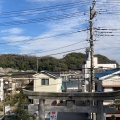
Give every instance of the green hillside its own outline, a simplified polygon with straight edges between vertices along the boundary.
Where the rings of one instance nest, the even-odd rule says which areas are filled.
[[[40,72],[40,70],[57,71],[61,71],[80,69],[85,62],[86,56],[86,55],[82,53],[69,53],[71,54],[67,54],[64,58],[60,59],[59,59],[52,57],[42,57],[38,59],[38,69]],[[27,56],[12,54],[2,54],[4,55],[0,55],[0,67],[7,68],[11,68],[21,70],[32,70],[36,71],[37,67],[36,68],[37,64],[37,58],[33,56]],[[100,55],[96,55],[98,58],[99,63],[114,63],[116,62],[109,59],[105,56]]]

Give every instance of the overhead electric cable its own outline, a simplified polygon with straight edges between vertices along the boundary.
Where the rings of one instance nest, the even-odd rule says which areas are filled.
[[[52,49],[43,51],[31,53],[29,53],[29,55],[37,53],[43,53],[52,51],[57,50],[68,47],[75,45],[82,42],[86,42],[84,41],[86,40],[82,41],[71,44],[64,46]]]
[[[119,28],[106,28],[102,27],[93,28],[96,30],[120,30]]]
[[[9,26],[13,25],[26,24],[31,23],[42,22],[54,20],[59,20],[69,18],[76,17],[86,15],[85,14],[83,11],[82,15],[81,14],[80,12],[75,12],[73,13],[65,14],[57,16],[53,16],[42,18],[30,19],[26,20],[14,21],[10,22],[6,22],[0,23],[0,26]]]
[[[36,10],[48,10],[55,9],[60,7],[64,7],[74,5],[75,3],[75,5],[79,4],[84,5],[85,4],[86,5],[90,2],[83,1],[85,2],[76,2],[68,3],[60,5],[57,5],[46,7],[37,8],[24,10],[15,11],[5,12],[1,13],[0,16],[4,15],[8,15],[14,13],[15,14],[19,14],[21,12],[26,12],[31,11],[29,12]]]
[[[61,54],[71,52],[83,49],[87,48],[85,47],[83,48],[75,49],[67,51],[57,53],[53,54],[49,54],[44,56],[40,56],[43,57],[48,56]]]
[[[76,6],[73,6],[73,7],[69,6],[68,7],[61,7],[59,8],[59,7],[57,7],[53,9],[50,9],[50,10],[32,10],[32,11],[26,11],[26,12],[20,13],[19,11],[18,13],[15,14],[5,14],[5,15],[0,15],[0,18],[9,18],[9,17],[16,17],[16,16],[26,16],[26,15],[32,15],[33,14],[35,15],[35,14],[42,14],[42,13],[55,12],[55,11],[59,11],[59,10],[67,10],[67,9],[73,9],[73,8],[76,8],[78,5],[79,7],[84,6],[80,4],[76,4]],[[83,12],[88,11],[88,10],[84,10]],[[81,6],[80,5],[81,5]]]
[[[46,37],[42,37],[42,38],[36,38],[36,39],[25,39],[20,41],[2,42],[0,44],[19,43],[19,42],[27,42],[27,41],[33,41],[33,42],[38,40],[41,40],[41,39],[49,39],[49,38],[59,37],[59,36],[69,35],[70,34],[71,35],[71,34],[79,33],[79,32],[87,31],[88,29],[78,30],[73,32],[69,32],[69,33],[57,34],[57,35],[53,35],[53,36],[46,36]],[[33,40],[35,40],[33,41]]]

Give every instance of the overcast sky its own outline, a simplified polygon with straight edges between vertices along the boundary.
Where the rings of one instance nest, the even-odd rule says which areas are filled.
[[[87,30],[89,27],[89,8],[92,4],[92,0],[0,0],[0,38],[0,54],[9,54],[7,53],[19,54],[34,55],[39,56],[52,55],[55,57],[60,58],[66,55],[65,51],[69,51],[77,50],[73,52],[81,52],[85,53],[85,48],[90,46],[88,41],[89,37],[89,31]],[[100,54],[104,55],[113,60],[115,60],[120,63],[120,42],[119,38],[120,20],[120,2],[115,1],[111,0],[96,0],[95,10],[98,12],[93,22],[94,28],[118,29],[114,31],[112,30],[106,30],[95,32],[94,41],[95,54]],[[97,36],[102,35],[104,36]],[[56,54],[61,53],[63,54]]]

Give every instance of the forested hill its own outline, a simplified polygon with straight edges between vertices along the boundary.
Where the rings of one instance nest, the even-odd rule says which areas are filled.
[[[85,62],[86,56],[85,54],[81,53],[69,53],[71,54],[67,54],[64,58],[60,59],[59,59],[52,57],[42,57],[38,59],[39,63],[38,61],[39,71],[41,70],[56,71],[62,71],[71,70],[80,69]],[[36,57],[32,56],[27,56],[12,54],[4,54],[0,56],[0,67],[7,68],[11,68],[21,70],[35,70],[36,72],[37,61]],[[115,63],[115,61],[113,61],[104,56],[100,55],[96,55],[98,58],[99,63]]]

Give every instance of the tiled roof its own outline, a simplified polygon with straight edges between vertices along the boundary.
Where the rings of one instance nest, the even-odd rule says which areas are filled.
[[[110,69],[112,70],[107,70],[101,73],[97,73],[95,74],[95,78],[99,78],[98,79],[107,75],[113,74],[114,73],[120,71],[120,69]]]
[[[58,78],[60,77],[54,74],[49,73],[51,72],[45,71],[41,71],[38,73],[33,75],[34,77],[42,73],[52,77],[57,79]]]

